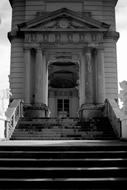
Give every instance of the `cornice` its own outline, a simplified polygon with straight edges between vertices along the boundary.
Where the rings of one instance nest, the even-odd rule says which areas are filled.
[[[117,42],[120,36],[119,32],[113,31],[108,31],[107,33],[106,31],[104,38],[110,39],[108,38],[115,40]]]
[[[9,32],[8,33],[7,35],[10,42],[15,38],[24,38],[24,34],[21,32],[17,30],[13,30]]]
[[[104,0],[105,2],[109,2],[107,1],[111,2],[112,1],[113,3],[114,8],[115,7],[118,1],[118,0]]]
[[[46,2],[60,2],[61,0],[43,0]],[[70,0],[70,2],[84,2],[84,0]],[[116,6],[116,5],[118,1],[119,0],[114,0],[114,6]],[[12,7],[12,1],[14,0],[9,0],[9,1]],[[63,3],[64,2],[68,2],[68,0],[62,0]],[[106,1],[108,0],[104,0]]]

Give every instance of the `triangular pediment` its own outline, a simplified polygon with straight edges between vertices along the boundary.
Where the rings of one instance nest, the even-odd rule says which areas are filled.
[[[48,13],[44,16],[39,16],[25,23],[19,25],[20,29],[23,31],[34,31],[59,30],[97,30],[106,31],[110,26],[110,25],[100,22],[90,17],[83,16],[79,13],[75,12],[65,8],[52,12],[50,13]]]

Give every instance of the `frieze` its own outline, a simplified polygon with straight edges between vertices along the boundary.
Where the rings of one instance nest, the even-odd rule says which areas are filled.
[[[42,33],[26,33],[25,36],[25,42],[28,43],[59,43],[65,44],[70,43],[92,43],[93,41],[96,42],[102,42],[103,40],[103,33],[99,32],[92,32],[90,33],[86,32],[82,33],[74,32],[55,32],[57,33],[51,32],[44,33],[46,32]]]

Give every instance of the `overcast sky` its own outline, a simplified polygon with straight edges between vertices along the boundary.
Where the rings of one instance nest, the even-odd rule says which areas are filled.
[[[0,0],[0,16],[1,20],[0,29],[0,89],[7,88],[9,87],[9,81],[8,77],[10,68],[10,43],[7,38],[7,32],[10,31],[11,19],[11,8],[9,2],[9,0]],[[117,31],[121,32],[120,33],[120,38],[117,44],[117,52],[118,70],[118,82],[120,82],[124,80],[127,80],[127,65],[126,67],[127,61],[127,0],[119,0],[117,5],[116,8],[116,15]]]

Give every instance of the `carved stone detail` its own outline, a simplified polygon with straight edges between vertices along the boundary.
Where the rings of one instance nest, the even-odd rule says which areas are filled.
[[[68,22],[70,21],[64,18],[60,20],[59,21],[59,27],[62,28],[68,28],[70,23]]]
[[[89,26],[85,23],[77,21],[74,19],[69,19],[66,17],[62,17],[55,20],[47,22],[49,23],[43,24],[41,24],[36,28],[41,29],[39,28],[44,29],[61,29],[59,28],[64,29],[68,29],[66,28],[75,29],[88,29],[91,27]]]
[[[30,43],[60,43],[64,44],[71,43],[86,43],[97,42],[99,43],[103,41],[103,33],[99,32],[94,33],[86,32],[79,32],[73,33],[75,32],[70,32],[64,31],[64,32],[58,31],[60,32],[45,32],[39,33],[41,32],[31,33],[26,33],[25,36],[25,42]]]

